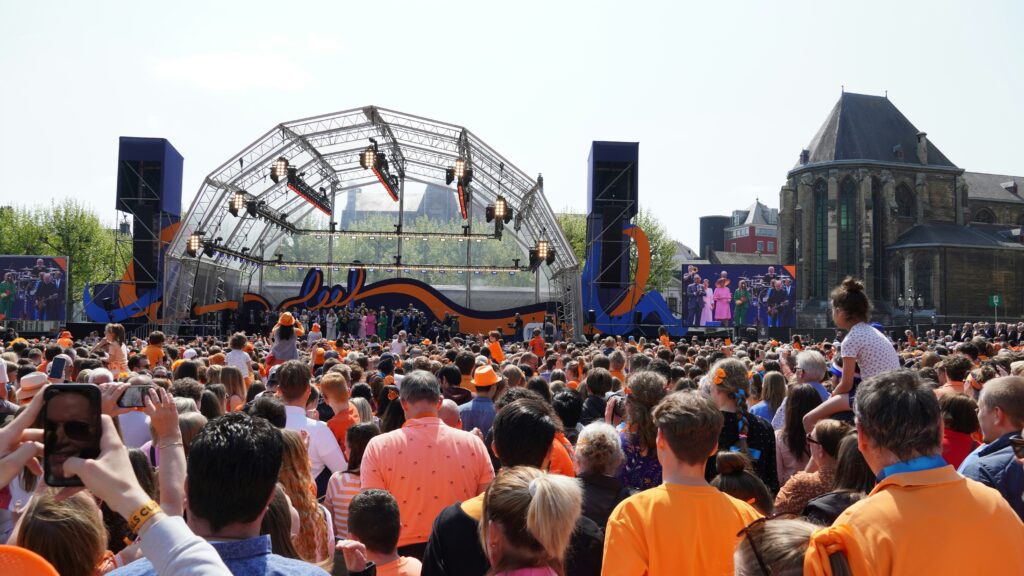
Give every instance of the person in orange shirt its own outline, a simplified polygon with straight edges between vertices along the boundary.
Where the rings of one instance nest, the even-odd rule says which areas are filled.
[[[1020,553],[1024,535],[1024,525],[999,492],[960,475],[941,458],[942,424],[938,399],[917,373],[909,370],[896,370],[870,378],[859,386],[854,408],[857,419],[858,447],[879,481],[868,497],[854,504],[839,516],[832,527],[848,531],[864,562],[875,574],[919,574],[940,575],[979,574],[1024,574],[1024,554]],[[937,546],[936,535],[971,534],[968,547]]]
[[[58,345],[65,349],[73,347],[74,343],[72,336],[70,332],[65,330],[61,332],[59,337],[57,341]]]
[[[320,389],[326,403],[334,412],[334,416],[326,423],[348,459],[349,454],[346,452],[345,441],[347,430],[352,426],[360,422],[358,412],[355,406],[350,403],[350,391],[343,373],[330,371],[321,378]]]
[[[159,366],[165,357],[163,347],[165,340],[165,335],[160,331],[153,331],[148,338],[148,345],[143,349],[143,353],[149,361],[152,370]]]
[[[543,358],[546,350],[546,342],[541,335],[540,329],[533,329],[532,337],[529,343],[529,348],[532,353],[536,355],[538,359]]]
[[[500,365],[505,361],[505,355],[500,340],[500,332],[496,331],[491,331],[488,336],[489,340],[487,345],[490,352],[492,361]]]
[[[967,357],[959,355],[953,355],[942,360],[936,367],[940,386],[934,392],[939,396],[950,394],[965,394],[965,382],[973,366],[971,362]]]
[[[377,488],[386,490],[395,496],[401,512],[402,531],[398,543],[400,554],[421,557],[429,536],[434,519],[445,507],[458,501],[464,501],[481,493],[495,475],[483,442],[474,434],[447,426],[436,416],[443,399],[436,379],[430,372],[415,370],[405,376],[400,389],[400,401],[407,419],[403,427],[373,438],[368,445],[361,465],[361,486],[363,490]]]
[[[609,360],[609,371],[611,375],[619,380],[621,386],[626,387],[627,379],[625,371],[626,359],[625,353],[620,350],[615,350],[608,356]]]
[[[352,540],[341,541],[337,547],[344,555],[346,566],[350,573],[360,572],[366,569],[368,560],[376,566],[375,575],[380,576],[420,576],[422,563],[414,557],[400,556],[397,547],[401,526],[399,506],[394,497],[386,491],[374,489],[362,492],[353,498],[349,510],[349,527]]]
[[[624,576],[675,574],[703,574],[714,575],[733,574],[733,553],[739,540],[738,533],[761,516],[753,507],[710,486],[705,479],[704,471],[708,458],[717,452],[719,435],[725,418],[711,399],[694,390],[669,394],[652,411],[658,429],[656,448],[663,472],[663,484],[625,499],[613,511],[607,523],[603,560],[603,573]]]

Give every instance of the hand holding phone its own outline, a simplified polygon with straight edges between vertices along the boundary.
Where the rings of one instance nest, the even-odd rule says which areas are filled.
[[[62,354],[55,357],[50,361],[48,368],[48,378],[52,380],[63,382],[68,361],[68,357]]]
[[[46,484],[52,486],[83,486],[78,476],[65,476],[64,463],[70,458],[93,459],[100,454],[101,422],[101,397],[99,388],[91,384],[52,384],[44,389],[44,404],[42,410],[44,429],[44,448],[43,471]]]
[[[125,389],[123,393],[117,401],[117,406],[123,408],[144,408],[145,404],[144,400],[148,394],[149,390],[153,390],[153,385],[131,385]]]

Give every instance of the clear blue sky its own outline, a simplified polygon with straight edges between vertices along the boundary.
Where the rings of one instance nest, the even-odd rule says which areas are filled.
[[[845,87],[850,91],[888,96],[955,163],[969,170],[1023,175],[1024,93],[1023,2],[597,2],[21,2],[1,0],[0,171],[5,177],[0,204],[54,202],[72,195],[113,216],[117,139],[120,135],[167,137],[186,157],[184,198],[189,204],[203,177],[273,125],[292,119],[372,104],[467,126],[529,174],[543,173],[549,201],[556,210],[585,208],[586,162],[591,140],[639,140],[641,205],[654,210],[677,239],[697,249],[697,217],[744,208],[756,198],[777,207],[779,186]]]

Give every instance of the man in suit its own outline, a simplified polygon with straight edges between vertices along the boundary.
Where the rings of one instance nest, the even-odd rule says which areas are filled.
[[[686,324],[690,326],[699,326],[701,314],[704,304],[705,290],[699,275],[693,274],[693,283],[686,287],[687,307]]]
[[[796,294],[790,277],[783,278],[783,291],[786,293],[784,314],[782,320],[782,326],[791,327],[796,327],[796,309],[795,304]]]
[[[52,276],[48,273],[43,273],[34,291],[35,317],[36,320],[46,320],[57,319],[60,315],[53,315],[52,310],[54,302],[56,302],[59,295],[55,287]]]

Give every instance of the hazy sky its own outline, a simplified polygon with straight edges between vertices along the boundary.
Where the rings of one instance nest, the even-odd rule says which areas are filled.
[[[185,157],[184,203],[190,203],[203,177],[278,122],[372,104],[466,126],[529,174],[544,173],[548,200],[556,211],[586,207],[586,160],[592,139],[640,141],[640,204],[655,211],[677,239],[697,249],[699,216],[744,208],[756,199],[777,207],[779,187],[846,85],[846,90],[888,96],[954,163],[969,170],[1024,175],[1024,74],[1024,2],[640,2],[184,2],[24,2],[0,0],[0,171],[8,182],[0,191],[0,204],[30,204],[76,197],[113,216],[118,135],[167,137]]]

